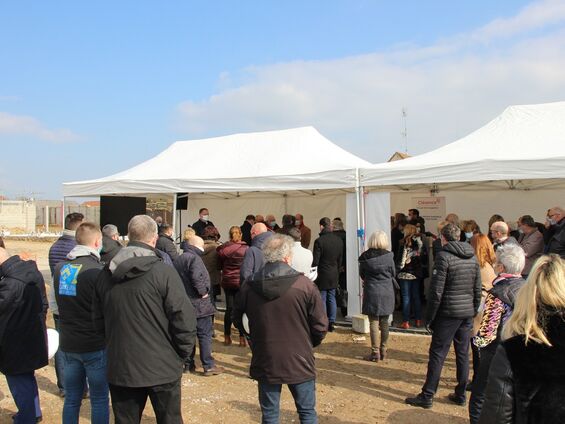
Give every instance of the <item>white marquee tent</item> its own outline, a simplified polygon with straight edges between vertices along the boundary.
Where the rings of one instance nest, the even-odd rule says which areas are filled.
[[[557,186],[565,187],[565,101],[545,104],[510,106],[500,115],[486,125],[467,136],[437,149],[424,154],[391,163],[377,164],[361,170],[361,182],[363,186],[390,186],[405,190],[407,186],[440,184],[462,187],[464,183],[486,188],[493,186],[493,181],[503,181],[509,188],[533,188]]]
[[[113,175],[95,180],[65,183],[63,188],[64,197],[120,194],[161,193],[201,193],[220,192],[281,191],[355,188],[356,184],[356,169],[370,164],[339,147],[324,137],[313,126],[286,130],[238,134],[214,138],[176,142],[156,156],[134,167]]]

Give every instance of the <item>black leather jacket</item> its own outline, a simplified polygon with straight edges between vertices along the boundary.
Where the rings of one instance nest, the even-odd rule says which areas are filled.
[[[490,368],[489,378],[479,424],[534,424],[565,423],[565,364],[563,360],[565,356],[565,312],[548,314],[546,329],[546,333],[553,346],[551,347],[531,341],[526,346],[524,336],[517,336],[505,341],[499,346]]]

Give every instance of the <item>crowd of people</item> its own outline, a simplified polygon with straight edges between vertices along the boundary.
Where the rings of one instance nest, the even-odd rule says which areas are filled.
[[[310,249],[312,234],[301,214],[284,214],[279,227],[273,215],[247,215],[242,225],[229,227],[228,241],[224,243],[206,208],[202,208],[197,221],[184,231],[182,243],[177,247],[171,225],[145,215],[133,216],[127,227],[127,245],[122,244],[117,226],[108,223],[101,229],[76,212],[66,216],[64,232],[48,251],[52,282],[47,289],[35,262],[10,254],[0,243],[0,371],[5,374],[18,410],[13,422],[26,424],[42,420],[39,393],[33,372],[47,364],[46,314],[49,308],[61,340],[54,361],[59,392],[64,399],[63,423],[77,423],[83,398],[90,398],[92,423],[109,423],[110,400],[116,423],[139,423],[148,397],[159,423],[181,423],[181,377],[183,372],[211,377],[225,372],[214,360],[212,349],[216,303],[223,290],[225,304],[223,344],[232,345],[232,326],[239,337],[239,347],[251,347],[250,377],[256,380],[263,423],[278,423],[281,386],[288,385],[302,423],[317,423],[315,386],[316,370],[313,350],[335,326],[338,308],[347,316],[347,297],[345,233],[341,219],[320,218],[318,235]],[[528,423],[563,422],[565,413],[558,400],[565,389],[561,368],[565,329],[565,210],[557,206],[548,210],[546,223],[537,223],[527,214],[512,223],[495,214],[490,220],[488,234],[483,234],[475,220],[460,221],[456,214],[448,214],[434,235],[416,209],[393,216],[391,235],[379,230],[369,236],[366,249],[359,258],[359,274],[363,282],[362,312],[369,317],[371,348],[365,359],[374,363],[386,359],[389,329],[395,309],[401,309],[400,328],[423,327],[431,334],[427,375],[420,394],[406,398],[407,405],[432,408],[443,365],[452,342],[456,352],[457,384],[448,398],[454,405],[466,405],[468,390],[470,423],[517,422],[518,417]],[[198,369],[195,357],[197,343],[202,370]],[[424,291],[424,281],[430,276],[429,290]],[[472,353],[472,379],[470,375],[469,349]]]

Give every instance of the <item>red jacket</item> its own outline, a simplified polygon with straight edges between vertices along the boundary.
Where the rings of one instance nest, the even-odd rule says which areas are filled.
[[[245,253],[249,247],[244,241],[236,242],[229,241],[217,248],[219,262],[222,272],[221,286],[225,289],[240,289],[240,270]]]

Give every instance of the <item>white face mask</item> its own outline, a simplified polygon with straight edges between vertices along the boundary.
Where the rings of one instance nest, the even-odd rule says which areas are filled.
[[[204,215],[200,218],[204,221],[207,222],[209,219],[209,215]]]
[[[296,220],[296,221],[295,225],[298,226],[302,225],[301,224],[301,220]]]

